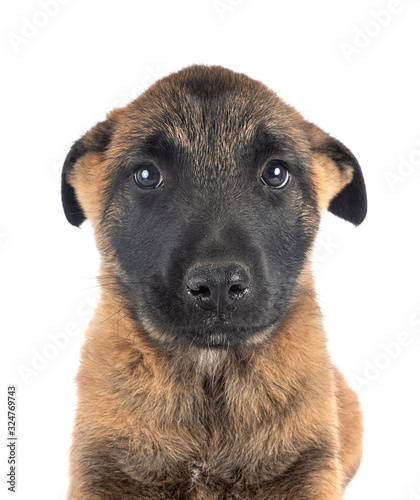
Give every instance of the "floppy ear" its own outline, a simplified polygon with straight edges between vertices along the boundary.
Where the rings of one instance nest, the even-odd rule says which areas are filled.
[[[110,116],[107,120],[100,122],[90,130],[81,138],[73,144],[66,158],[63,166],[61,191],[63,208],[67,219],[73,226],[80,226],[86,218],[86,216],[78,200],[73,186],[69,183],[69,177],[72,172],[77,161],[85,155],[92,152],[104,153],[108,147],[115,127],[115,123]]]
[[[313,153],[325,158],[331,166],[331,160],[338,175],[342,181],[338,191],[334,193],[327,207],[331,213],[352,223],[357,226],[365,219],[367,211],[367,194],[363,175],[359,164],[357,160],[350,150],[339,141],[323,131],[315,125],[309,123],[309,130]],[[333,179],[329,179],[327,175],[324,181],[334,183]],[[335,182],[337,185],[337,178]]]

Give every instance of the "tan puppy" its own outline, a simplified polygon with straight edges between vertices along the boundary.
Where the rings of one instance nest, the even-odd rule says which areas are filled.
[[[101,256],[101,300],[86,334],[78,377],[78,405],[71,456],[70,500],[169,499],[338,500],[360,464],[362,444],[362,419],[358,401],[329,358],[320,310],[317,304],[310,264],[311,251],[324,209],[357,225],[366,215],[366,190],[358,162],[345,146],[302,117],[261,83],[220,67],[192,66],[159,81],[124,109],[116,109],[75,143],[64,164],[62,191],[66,217],[76,227],[89,217]]]

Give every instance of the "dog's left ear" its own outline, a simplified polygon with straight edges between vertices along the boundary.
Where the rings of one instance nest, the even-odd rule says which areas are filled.
[[[331,213],[352,223],[357,226],[365,219],[367,211],[367,194],[363,175],[359,164],[357,160],[350,150],[339,141],[328,134],[315,125],[307,123],[314,157],[319,159],[319,162],[323,171],[323,177],[322,181],[331,187],[329,199],[326,196],[326,207]],[[325,186],[319,186],[321,192],[328,192]]]
[[[79,202],[74,188],[69,181],[70,176],[73,171],[77,161],[87,154],[92,152],[103,153],[108,149],[115,126],[115,121],[112,112],[105,121],[100,122],[91,129],[82,137],[73,144],[65,160],[62,171],[62,183],[61,187],[62,203],[67,220],[74,226],[80,226],[86,218],[86,216]]]

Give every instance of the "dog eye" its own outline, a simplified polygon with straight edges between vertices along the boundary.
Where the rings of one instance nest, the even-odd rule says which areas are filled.
[[[163,183],[163,178],[158,168],[154,165],[150,163],[144,163],[138,168],[134,174],[134,178],[137,185],[142,188],[149,189],[157,188],[159,186]]]
[[[266,186],[272,188],[276,188],[276,189],[285,187],[289,180],[290,176],[286,163],[280,160],[270,160],[265,166],[262,172],[261,179],[262,183]]]

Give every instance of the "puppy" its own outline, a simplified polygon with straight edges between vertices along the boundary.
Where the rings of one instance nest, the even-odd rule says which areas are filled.
[[[65,161],[62,178],[62,200],[68,221],[78,227],[87,217],[92,223],[101,260],[99,280],[102,286],[100,302],[86,334],[77,381],[78,403],[71,454],[71,478],[69,500],[171,499],[338,500],[360,464],[362,444],[362,417],[357,398],[330,361],[311,271],[311,252],[324,209],[358,226],[365,218],[367,206],[364,178],[356,158],[343,144],[307,121],[260,82],[221,67],[192,66],[162,79],[123,109],[116,109],[74,144]]]

